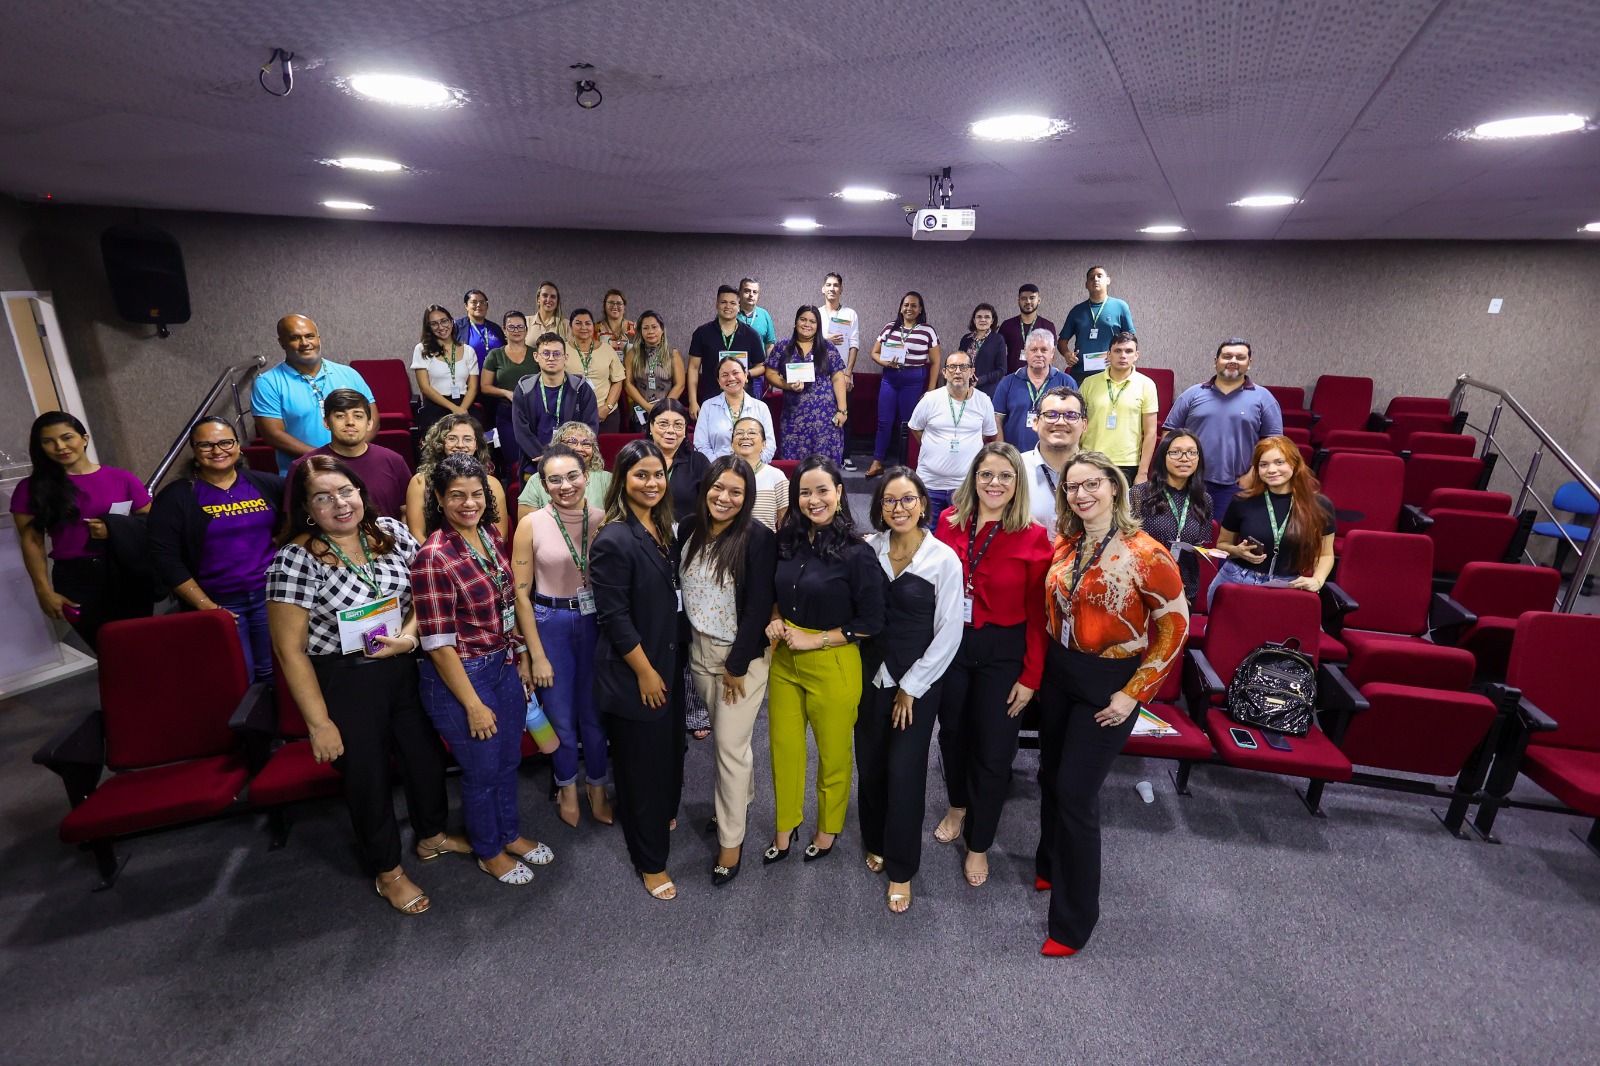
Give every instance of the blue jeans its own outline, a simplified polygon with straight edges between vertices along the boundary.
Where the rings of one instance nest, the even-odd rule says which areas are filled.
[[[874,460],[881,463],[886,462],[891,436],[897,426],[900,426],[901,459],[904,463],[907,435],[905,427],[914,411],[917,403],[927,390],[928,369],[924,366],[916,368],[884,369],[878,395],[878,424],[874,449]]]
[[[1220,484],[1207,481],[1204,486],[1212,504],[1212,516],[1219,524],[1225,515],[1230,502],[1241,490],[1236,481],[1232,481]]]
[[[500,459],[497,469],[498,475],[508,483],[516,478],[521,460],[521,451],[514,432],[512,405],[510,401],[501,400],[497,403],[494,427],[496,431],[500,452]]]
[[[1208,603],[1215,589],[1226,584],[1265,585],[1274,580],[1287,580],[1295,576],[1277,577],[1269,573],[1250,570],[1231,559],[1220,566],[1207,594]]]
[[[526,704],[521,681],[514,664],[502,653],[462,660],[462,666],[478,697],[495,715],[497,732],[485,741],[472,737],[464,708],[442,679],[430,660],[424,659],[419,670],[421,699],[429,717],[462,768],[461,797],[466,833],[475,855],[482,861],[495,857],[520,836],[517,785]]]
[[[541,701],[561,743],[551,757],[556,786],[563,787],[577,780],[579,744],[581,740],[586,779],[590,785],[603,785],[609,778],[609,759],[606,736],[593,695],[595,651],[599,637],[596,618],[579,611],[534,604],[534,612],[540,640],[553,671],[553,684],[539,693]]]
[[[953,490],[947,491],[929,490],[929,511],[926,517],[925,524],[930,530],[934,528],[940,514],[951,505]]]
[[[228,597],[211,597],[216,604],[234,613],[245,660],[247,676],[258,682],[271,680],[273,673],[273,660],[267,619],[265,589],[262,588]]]

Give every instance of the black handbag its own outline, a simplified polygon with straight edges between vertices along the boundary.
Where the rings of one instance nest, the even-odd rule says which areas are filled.
[[[1311,659],[1299,651],[1299,640],[1291,637],[1285,644],[1267,642],[1250,651],[1235,670],[1227,691],[1227,708],[1229,716],[1241,724],[1281,733],[1303,736],[1308,733],[1316,703],[1317,683],[1315,668]]]

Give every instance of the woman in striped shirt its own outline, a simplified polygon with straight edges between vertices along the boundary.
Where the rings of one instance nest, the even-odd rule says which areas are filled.
[[[755,474],[755,501],[752,517],[776,532],[787,511],[789,488],[787,478],[781,470],[763,460],[767,439],[766,427],[758,418],[747,416],[736,420],[731,432],[732,452],[750,465]]]
[[[869,356],[883,369],[878,398],[878,424],[872,465],[866,473],[870,479],[883,473],[893,431],[899,425],[902,450],[908,434],[905,427],[922,395],[936,387],[941,357],[939,338],[927,321],[924,301],[920,293],[910,290],[901,301],[899,318],[882,330]]]
[[[1049,933],[1040,953],[1057,957],[1074,954],[1086,944],[1098,919],[1101,857],[1097,796],[1112,763],[1135,726],[1139,702],[1153,697],[1179,658],[1187,632],[1188,612],[1181,575],[1168,550],[1140,529],[1129,508],[1129,489],[1121,470],[1100,452],[1083,452],[1068,465],[1057,490],[1058,522],[1054,558],[1045,580],[1047,625],[1050,637],[1040,695],[1041,838],[1036,856],[1036,889],[1051,891]]]

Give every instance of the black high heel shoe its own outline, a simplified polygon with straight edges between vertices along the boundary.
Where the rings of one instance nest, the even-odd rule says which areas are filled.
[[[830,855],[836,844],[838,839],[836,834],[834,843],[827,848],[819,848],[814,842],[807,845],[802,855],[803,861],[808,863],[825,858]]]
[[[730,866],[714,865],[712,869],[712,883],[714,887],[724,887],[738,876],[742,863],[742,849],[740,859]]]
[[[793,845],[798,840],[798,826],[792,830],[789,840],[789,847],[780,849],[775,845],[769,846],[762,855],[763,866],[768,866],[786,859],[789,855]]]

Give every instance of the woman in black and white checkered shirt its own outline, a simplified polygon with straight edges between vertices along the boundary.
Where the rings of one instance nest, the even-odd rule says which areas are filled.
[[[420,701],[415,653],[419,645],[411,604],[410,565],[420,546],[401,522],[377,515],[358,476],[332,456],[312,456],[295,466],[277,552],[267,572],[268,620],[282,675],[305,720],[316,762],[329,762],[342,774],[361,859],[379,894],[406,915],[427,911],[429,899],[405,874],[392,798],[391,756],[399,762],[419,858],[426,862],[446,853],[471,853],[465,838],[445,834],[448,806],[444,782],[445,750]],[[339,628],[339,612],[396,597],[404,623],[398,633],[363,637],[366,646],[344,653]]]

